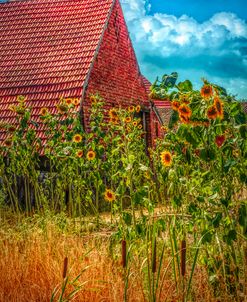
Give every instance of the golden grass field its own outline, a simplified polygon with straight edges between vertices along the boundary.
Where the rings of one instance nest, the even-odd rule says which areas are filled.
[[[50,301],[52,293],[55,287],[61,288],[62,280],[64,257],[68,257],[68,275],[70,281],[81,273],[78,283],[83,286],[72,301],[85,302],[123,302],[124,282],[124,271],[121,265],[121,244],[111,253],[109,252],[110,238],[109,233],[105,231],[85,234],[79,234],[69,230],[65,233],[58,229],[57,225],[50,219],[44,226],[42,221],[36,224],[30,224],[25,220],[17,225],[8,220],[3,221],[0,233],[0,302],[46,302]],[[131,267],[131,272],[127,295],[129,302],[147,301],[141,270],[142,262],[136,259]],[[207,282],[206,272],[202,269],[197,269],[194,279],[192,290],[194,301],[231,301],[226,298],[215,299]],[[163,302],[168,301],[181,301],[181,297],[176,296],[175,285],[169,273],[164,279],[163,286],[159,293],[157,301]],[[69,286],[64,297],[72,291],[73,287]],[[169,256],[164,262],[164,271],[169,261]],[[56,299],[53,301],[69,301],[65,299],[61,300]]]

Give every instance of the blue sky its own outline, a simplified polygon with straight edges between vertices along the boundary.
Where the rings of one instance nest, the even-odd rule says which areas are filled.
[[[226,88],[228,92],[238,96],[236,98],[247,98],[247,17],[246,0],[176,0],[172,1],[162,0],[121,0],[122,5],[131,37],[142,72],[152,83],[157,76],[161,76],[165,73],[169,73],[173,71],[178,71],[180,81],[188,78],[192,80],[196,88],[199,88],[201,84],[201,78],[203,77]]]

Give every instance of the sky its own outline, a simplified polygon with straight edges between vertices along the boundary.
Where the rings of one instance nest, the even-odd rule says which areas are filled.
[[[168,74],[174,71],[178,72],[180,81],[190,79],[193,83],[195,88],[199,88],[202,84],[201,78],[205,78],[210,81],[226,88],[229,93],[235,95],[239,99],[247,99],[247,0],[175,0],[171,1],[163,0],[120,0],[133,44],[142,73],[152,82],[159,76],[160,78],[164,74]]]

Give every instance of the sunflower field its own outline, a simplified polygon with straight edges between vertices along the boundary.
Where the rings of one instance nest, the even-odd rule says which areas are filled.
[[[246,117],[241,105],[221,87],[204,80],[201,90],[194,90],[191,82],[187,80],[176,84],[177,74],[173,74],[153,83],[150,96],[171,101],[172,112],[169,123],[163,126],[164,135],[162,139],[156,139],[154,148],[147,148],[145,140],[145,131],[139,114],[142,108],[138,105],[124,109],[120,108],[105,109],[104,100],[98,95],[91,95],[90,131],[83,130],[78,113],[79,99],[62,98],[58,104],[56,114],[51,114],[47,108],[41,108],[40,114],[46,137],[42,141],[39,137],[39,125],[32,120],[32,108],[27,107],[25,97],[18,96],[18,105],[9,108],[16,113],[16,125],[1,123],[0,127],[7,132],[7,137],[0,147],[0,208],[2,228],[0,232],[0,293],[0,301],[138,301],[245,301],[247,294],[247,197],[246,189],[247,147],[247,131]],[[36,255],[35,266],[29,261],[32,254]],[[7,265],[7,259],[15,259]]]

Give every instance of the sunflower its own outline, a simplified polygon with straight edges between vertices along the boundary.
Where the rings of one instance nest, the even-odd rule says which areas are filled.
[[[151,176],[149,172],[147,171],[145,171],[144,175],[146,179],[151,179]]]
[[[181,95],[183,96],[180,96],[180,101],[184,104],[188,104],[191,102],[187,99],[189,98],[185,95]]]
[[[37,153],[41,148],[41,147],[38,143],[34,146],[36,151]]]
[[[11,105],[7,108],[11,111],[15,112],[16,110],[16,106],[12,104],[13,105]]]
[[[6,123],[2,122],[0,122],[0,130],[5,129],[7,125]]]
[[[4,142],[4,145],[7,147],[11,147],[12,146],[12,142],[11,138],[7,138]]]
[[[119,121],[118,117],[111,117],[110,122],[111,123],[115,125],[117,125]]]
[[[210,106],[207,111],[207,115],[209,119],[216,119],[218,114],[216,107],[213,105],[214,106]]]
[[[192,112],[190,108],[185,104],[181,104],[183,105],[179,106],[178,110],[180,115],[184,117],[190,118],[192,114]]]
[[[65,104],[59,104],[57,105],[57,109],[61,115],[62,114],[63,114],[67,112],[68,110],[68,106]]]
[[[117,112],[115,108],[113,108],[109,110],[109,115],[112,119],[113,117],[116,118],[118,117]]]
[[[138,114],[141,110],[141,106],[139,105],[137,105],[135,109],[135,110]]]
[[[164,124],[161,128],[165,133],[168,132],[169,128],[165,125]]]
[[[129,106],[128,109],[129,112],[131,113],[135,111],[135,107],[133,106]]]
[[[91,151],[88,151],[87,155],[87,159],[90,161],[94,160],[96,156],[96,154],[93,150],[89,150]]]
[[[112,190],[108,189],[107,188],[104,194],[104,199],[107,201],[112,202],[116,200],[116,195]]]
[[[23,103],[26,102],[27,98],[25,96],[19,95],[18,97],[17,95],[17,100],[19,103]]]
[[[220,119],[223,119],[224,115],[223,108],[223,103],[217,96],[214,100],[214,105],[217,111],[217,114]]]
[[[135,122],[134,120],[133,125],[135,128],[138,124],[138,122],[136,121]]]
[[[73,104],[74,106],[78,106],[80,104],[80,100],[78,98],[74,98],[76,99],[73,99]]]
[[[179,115],[180,119],[181,122],[185,124],[188,124],[190,121],[189,117],[183,115]]]
[[[82,140],[82,136],[80,134],[76,134],[75,136],[74,134],[73,141],[73,142],[78,143],[80,143]]]
[[[8,130],[10,132],[14,132],[16,129],[17,128],[13,125],[9,125]]]
[[[160,156],[161,157],[161,161],[163,165],[164,166],[166,167],[171,166],[172,162],[172,157],[170,152],[168,151],[163,151]]]
[[[171,105],[172,105],[173,110],[178,111],[179,107],[180,107],[180,103],[177,101],[172,101]]]
[[[72,103],[72,99],[71,98],[67,98],[65,101],[67,105],[71,105]]]
[[[15,110],[16,113],[20,115],[24,115],[25,113],[25,107],[24,107],[20,105],[21,106],[17,106]]]
[[[125,120],[126,123],[130,123],[132,119],[130,118],[132,117],[126,117]]]
[[[140,129],[142,129],[142,125],[140,125],[142,124],[138,125],[138,129],[142,130]]]
[[[97,98],[96,97],[92,95],[91,97],[90,95],[90,100],[92,104],[96,104],[97,100]]]
[[[42,116],[44,116],[48,114],[48,109],[44,107],[42,109],[41,107],[40,114]]]
[[[82,150],[78,150],[76,154],[77,157],[80,158],[83,156],[83,151]]]
[[[213,94],[213,89],[211,85],[209,85],[205,84],[201,89],[201,96],[206,99],[210,98]]]

